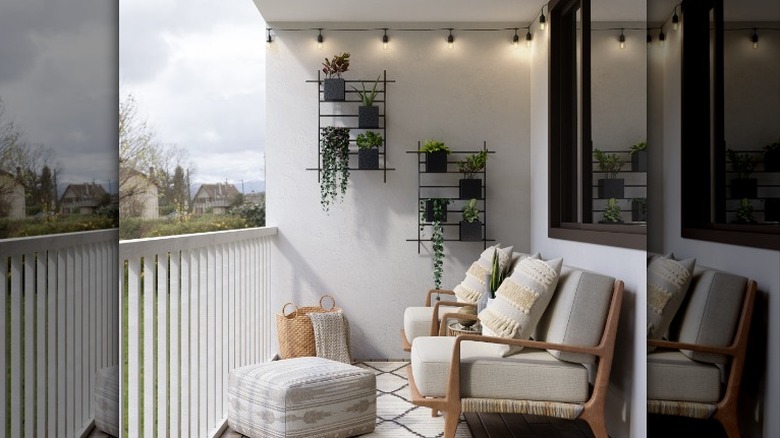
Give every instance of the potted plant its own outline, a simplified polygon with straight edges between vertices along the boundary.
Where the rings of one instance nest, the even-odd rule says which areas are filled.
[[[485,168],[488,153],[485,149],[467,157],[458,163],[459,171],[464,174],[464,178],[459,180],[459,199],[470,199],[472,198],[482,199],[482,179],[475,176]]]
[[[780,172],[780,139],[771,144],[768,144],[763,147],[764,151],[764,170],[770,172]]]
[[[471,199],[463,208],[463,217],[459,224],[459,237],[461,241],[482,241],[482,224],[480,220],[480,213],[476,206],[477,199]]]
[[[617,198],[624,198],[624,179],[618,179],[617,176],[622,167],[623,162],[617,154],[607,154],[597,148],[592,152],[598,163],[599,170],[604,173],[604,178],[598,180],[598,198],[602,199]]]
[[[750,178],[750,174],[753,172],[755,164],[749,153],[739,153],[731,149],[727,149],[726,153],[732,169],[738,175],[730,181],[731,191],[731,198],[736,199],[751,198],[757,198],[757,178]]]
[[[623,222],[620,206],[615,198],[610,198],[608,201],[607,206],[603,213],[602,218],[598,223],[611,224],[622,224]]]
[[[735,223],[748,224],[753,224],[757,222],[754,214],[754,210],[750,201],[747,197],[740,200],[740,205],[736,211],[736,218]]]
[[[450,153],[450,149],[443,142],[435,140],[427,140],[420,149],[419,151],[426,153],[426,173],[447,173],[447,158]]]
[[[374,106],[374,101],[378,92],[377,88],[381,74],[374,83],[373,87],[370,91],[365,89],[365,85],[361,80],[361,86],[362,90],[352,87],[360,96],[362,104],[358,109],[358,128],[379,128],[379,107]]]
[[[345,194],[349,177],[349,146],[350,132],[349,128],[343,127],[335,127],[331,126],[322,128],[321,147],[322,170],[320,183],[321,195],[321,203],[324,211],[328,211],[331,204],[338,200],[339,195],[343,196]]]
[[[633,198],[632,201],[632,217],[633,221],[638,222],[647,222],[647,198]]]
[[[443,198],[429,198],[421,202],[420,211],[422,218],[421,222],[427,222],[431,223],[437,221],[446,222],[447,218],[447,208],[449,204],[449,199]]]
[[[356,143],[359,149],[358,152],[358,169],[379,169],[379,148],[383,145],[384,141],[382,135],[372,131],[367,131],[367,132],[359,134],[356,139]]]
[[[441,277],[443,272],[444,240],[444,233],[442,224],[440,218],[446,218],[446,206],[448,202],[440,202],[447,200],[436,199],[433,203],[433,214],[434,218],[432,230],[432,235],[431,239],[432,243],[433,257],[434,289],[441,289]]]
[[[639,172],[647,172],[647,141],[642,141],[633,145],[629,148],[631,159],[631,170]]]
[[[349,69],[349,53],[343,53],[340,55],[334,55],[332,59],[325,59],[322,70],[326,76],[323,82],[323,100],[328,101],[345,101],[345,80],[340,76]]]

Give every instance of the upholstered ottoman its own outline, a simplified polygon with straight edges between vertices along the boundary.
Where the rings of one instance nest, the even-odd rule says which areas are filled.
[[[343,363],[316,357],[301,357],[251,365],[235,369],[228,374],[228,424],[235,431],[253,438],[298,437],[341,438],[350,437],[372,432],[376,424],[376,377],[371,371]]]

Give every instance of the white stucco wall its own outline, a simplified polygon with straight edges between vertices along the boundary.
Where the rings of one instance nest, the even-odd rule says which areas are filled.
[[[279,228],[273,259],[273,307],[280,309],[286,302],[313,306],[325,292],[332,295],[351,321],[353,356],[360,359],[408,358],[401,348],[400,335],[405,307],[423,305],[426,291],[434,285],[429,242],[418,255],[416,242],[405,241],[417,237],[417,156],[405,153],[427,138],[439,138],[456,150],[474,150],[486,141],[489,149],[497,151],[488,160],[488,236],[505,245],[513,245],[519,251],[530,251],[529,114],[538,110],[530,106],[529,50],[523,45],[514,50],[510,44],[512,32],[455,32],[455,49],[446,50],[446,32],[390,32],[390,49],[382,51],[381,32],[326,32],[323,50],[316,49],[316,32],[279,32],[267,52],[267,128],[266,153],[268,224]],[[384,69],[395,83],[388,85],[387,106],[388,167],[392,167],[384,184],[380,172],[353,172],[345,200],[325,214],[321,208],[317,172],[304,170],[317,166],[317,84],[304,82],[315,78],[324,58],[350,51],[351,63],[345,79],[374,79]],[[446,242],[443,287],[454,288],[483,249],[482,243]],[[384,27],[376,23],[328,23],[328,27]],[[309,23],[268,23],[275,28],[323,27]],[[438,27],[442,25],[392,23],[391,28]],[[484,27],[479,25],[459,24],[455,28]],[[458,215],[450,214],[450,223],[459,220]],[[458,175],[451,175],[456,185]]]

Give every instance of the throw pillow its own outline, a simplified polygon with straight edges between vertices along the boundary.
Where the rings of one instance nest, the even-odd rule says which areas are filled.
[[[649,265],[647,271],[647,302],[648,306],[647,315],[647,335],[649,339],[661,339],[667,332],[675,315],[679,309],[686,295],[694,270],[696,259],[692,258],[681,260],[676,260],[671,257],[657,257]],[[654,347],[648,347],[648,351],[653,351]]]
[[[498,249],[499,260],[499,264],[502,269],[511,261],[513,245],[502,249],[499,243],[485,249],[481,254],[478,260],[473,263],[469,268],[463,281],[453,289],[457,298],[457,302],[477,303],[485,289],[486,276],[490,276],[492,269],[492,262],[494,250]]]
[[[478,315],[483,327],[482,335],[519,339],[529,339],[549,303],[557,285],[562,265],[563,259],[544,260],[532,258],[525,258],[520,261],[512,273],[501,285],[496,292],[496,298]],[[520,351],[522,347],[515,346],[497,345],[499,353],[505,357]]]

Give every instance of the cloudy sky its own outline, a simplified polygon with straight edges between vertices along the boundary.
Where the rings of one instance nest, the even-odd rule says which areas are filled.
[[[61,191],[66,183],[79,183],[93,181],[107,185],[109,180],[116,181],[117,144],[116,113],[117,98],[116,23],[117,6],[113,2],[102,0],[70,0],[66,2],[45,0],[3,0],[0,4],[0,97],[4,101],[5,114],[23,134],[29,143],[44,145],[54,151],[53,164],[61,170],[58,176]]]
[[[257,181],[264,181],[265,77],[264,65],[266,26],[252,0],[134,0],[119,2],[119,87],[121,97],[131,94],[135,97],[139,111],[156,132],[158,141],[186,149],[195,171],[193,182],[216,182],[228,180],[241,189],[241,180],[245,182],[247,192],[257,189]]]

